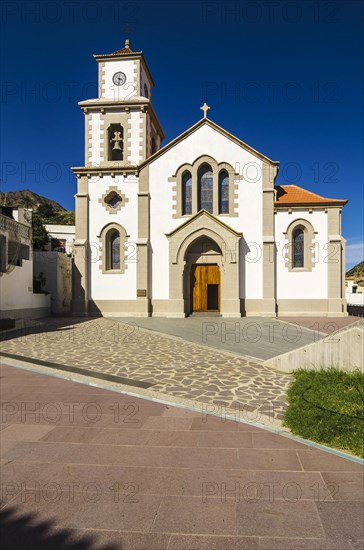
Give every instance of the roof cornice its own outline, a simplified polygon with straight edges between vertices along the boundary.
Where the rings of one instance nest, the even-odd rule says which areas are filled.
[[[85,114],[90,111],[95,112],[109,110],[119,110],[121,109],[126,111],[131,108],[139,108],[146,112],[146,111],[150,112],[151,117],[159,132],[162,140],[165,138],[165,134],[150,100],[140,95],[138,98],[130,99],[123,101],[108,100],[103,98],[97,99],[99,98],[78,102],[78,104]]]
[[[274,205],[275,208],[283,209],[287,209],[307,207],[314,207],[318,208],[323,207],[340,207],[345,206],[348,202],[348,200],[339,200],[329,201],[330,200],[322,202],[299,202],[301,203],[293,202],[291,203],[287,202],[283,203],[275,202]]]
[[[116,165],[102,166],[85,166],[71,167],[71,169],[78,178],[86,176],[89,177],[97,176],[102,177],[111,174],[112,177],[117,174],[118,175],[139,175],[139,167],[136,165],[132,166],[128,165]]]

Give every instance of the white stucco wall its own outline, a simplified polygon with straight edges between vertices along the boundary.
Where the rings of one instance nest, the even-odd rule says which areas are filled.
[[[134,165],[138,165],[143,159],[142,151],[143,135],[142,129],[143,127],[142,115],[139,110],[135,110],[130,112],[130,131],[128,134],[128,138],[130,154],[128,157],[129,164]]]
[[[130,176],[125,178],[121,176],[112,177],[105,175],[102,179],[97,177],[89,179],[90,213],[89,238],[91,249],[90,286],[90,297],[94,300],[119,300],[136,298],[136,250],[138,215],[138,206],[137,202],[138,182],[136,177]],[[113,274],[109,273],[103,274],[100,268],[101,263],[100,256],[100,245],[99,236],[103,227],[111,223],[117,223],[125,228],[127,235],[127,268],[124,274]],[[116,214],[111,214],[98,202],[102,195],[106,194],[110,186],[117,186],[119,190],[129,200]]]
[[[148,78],[144,69],[143,65],[141,63],[140,68],[140,80],[141,78],[140,87],[140,95],[142,96],[146,95],[144,93],[144,84],[146,84],[148,91],[148,98],[151,99],[152,90],[150,82]]]
[[[6,317],[8,312],[9,316],[13,318],[24,317],[31,317],[35,318],[39,316],[37,309],[44,308],[50,308],[50,296],[43,294],[33,294],[33,263],[32,258],[29,260],[22,260],[22,266],[9,266],[8,271],[0,276],[0,308],[2,317]],[[17,315],[16,311],[23,312]]]
[[[73,245],[75,238],[75,226],[71,225],[56,225],[46,224],[45,227],[50,237],[55,239],[62,240],[66,240],[66,250],[67,254],[71,254],[73,251]]]
[[[102,78],[99,84],[100,96],[102,98],[116,100],[126,99],[138,95],[137,84],[137,60],[125,59],[124,60],[106,61],[102,73]],[[117,72],[123,72],[126,77],[126,83],[120,86],[116,86],[113,82],[112,77]]]
[[[349,290],[346,290],[345,296],[347,301],[348,306],[349,305],[364,305],[364,293],[353,293]]]
[[[328,265],[326,260],[328,253],[326,246],[328,242],[327,214],[323,210],[317,211],[313,211],[310,215],[307,210],[295,211],[291,213],[278,211],[275,216],[275,234],[277,250],[277,299],[326,299],[328,296]],[[313,227],[315,233],[314,237],[315,253],[315,262],[312,266],[312,271],[304,272],[289,271],[285,264],[285,245],[287,241],[284,233],[292,222],[299,219],[303,219],[308,221]]]
[[[243,180],[239,182],[238,205],[238,217],[217,216],[224,222],[237,231],[242,232],[247,243],[255,243],[261,248],[262,238],[262,162],[244,149],[209,126],[202,126],[152,163],[149,168],[151,204],[150,216],[151,220],[151,242],[153,253],[153,280],[152,291],[154,299],[169,299],[169,249],[168,240],[165,235],[186,221],[185,217],[173,218],[173,205],[175,198],[172,193],[173,183],[169,182],[168,178],[174,175],[179,166],[185,163],[192,163],[199,157],[206,154],[214,158],[218,163],[226,162],[232,165],[238,173],[245,175]],[[254,298],[262,298],[262,261],[261,256],[255,261],[255,250],[253,254],[251,261],[246,261],[245,280],[241,282],[241,297]]]

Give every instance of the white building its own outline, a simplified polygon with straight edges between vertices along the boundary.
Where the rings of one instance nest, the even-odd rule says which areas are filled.
[[[15,319],[44,317],[50,313],[50,296],[41,292],[33,293],[33,260],[31,239],[32,235],[31,224],[32,211],[21,208],[2,207],[0,217],[0,318],[8,318]]]
[[[364,295],[363,288],[358,285],[355,280],[351,280],[347,279],[346,282],[346,300],[348,305],[357,305],[364,306]]]
[[[87,314],[182,317],[197,312],[219,312],[225,317],[293,315],[314,315],[337,316],[346,315],[344,279],[345,241],[341,235],[341,211],[347,201],[322,197],[293,185],[274,186],[279,165],[207,118],[207,105],[202,106],[203,118],[162,148],[164,135],[152,104],[153,80],[142,52],[132,52],[127,41],[124,48],[111,54],[94,56],[98,64],[99,97],[79,104],[85,115],[85,166],[72,168],[78,179],[76,199],[76,228],[73,309],[76,314]]]
[[[46,231],[48,232],[50,239],[49,250],[53,251],[64,252],[68,254],[73,254],[73,246],[75,238],[75,225],[53,224],[45,224]]]

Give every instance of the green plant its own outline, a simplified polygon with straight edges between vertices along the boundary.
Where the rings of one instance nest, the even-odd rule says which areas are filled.
[[[49,243],[49,237],[48,233],[45,228],[42,217],[36,212],[33,212],[32,221],[32,241],[34,250],[44,250],[44,247]]]
[[[323,369],[316,371],[297,370],[293,375],[295,379],[288,392],[288,406],[283,423],[292,430],[292,432],[305,438],[337,448],[347,450],[359,456],[364,456],[364,374],[359,371],[349,373],[335,369]]]

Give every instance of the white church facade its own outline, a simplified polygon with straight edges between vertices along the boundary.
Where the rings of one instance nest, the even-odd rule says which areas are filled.
[[[346,316],[345,287],[345,241],[341,234],[341,215],[345,200],[326,198],[294,185],[274,185],[280,164],[271,160],[210,120],[207,105],[202,106],[203,116],[197,123],[162,148],[164,134],[152,104],[153,80],[142,52],[133,52],[126,40],[125,48],[111,54],[94,56],[98,64],[99,98],[79,102],[85,117],[85,165],[73,168],[78,184],[76,199],[76,236],[74,244],[73,311],[75,315],[184,317],[193,314],[209,312],[227,317],[303,315]]]

